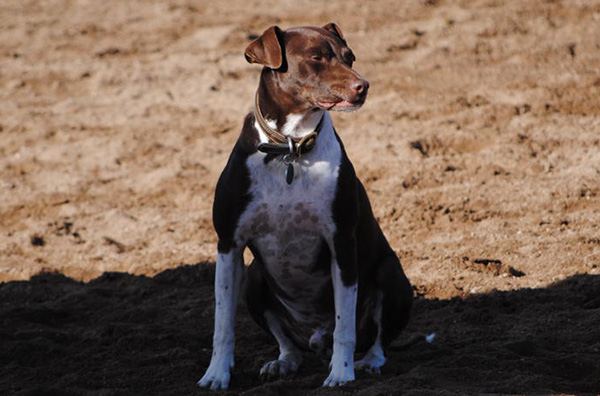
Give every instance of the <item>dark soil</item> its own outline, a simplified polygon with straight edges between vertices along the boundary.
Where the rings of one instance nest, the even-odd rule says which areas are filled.
[[[598,394],[600,386],[600,275],[577,275],[544,289],[525,289],[444,300],[417,298],[411,324],[394,345],[402,346],[417,335],[436,332],[435,340],[430,344],[423,342],[388,352],[388,362],[379,378],[360,373],[355,383],[336,389],[324,389],[320,387],[327,374],[327,364],[307,353],[303,365],[294,378],[262,384],[257,374],[261,365],[277,355],[276,343],[253,323],[242,305],[237,322],[236,365],[229,393],[272,395],[291,394],[436,395],[493,394]],[[59,274],[41,274],[29,280],[0,284],[0,395],[186,395],[208,393],[194,384],[208,364],[211,351],[213,308],[213,264],[198,264],[165,271],[151,278],[120,273],[107,273],[89,283],[82,283]]]

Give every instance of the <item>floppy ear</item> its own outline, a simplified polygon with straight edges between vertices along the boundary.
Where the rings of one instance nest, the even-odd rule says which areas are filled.
[[[283,49],[279,38],[282,34],[282,30],[277,26],[272,26],[264,31],[263,34],[251,43],[246,48],[244,56],[249,63],[256,63],[261,64],[272,69],[277,69],[281,67],[283,63]]]
[[[345,44],[346,42],[340,27],[335,23],[334,22],[330,22],[322,27],[324,29],[329,31],[340,38]]]

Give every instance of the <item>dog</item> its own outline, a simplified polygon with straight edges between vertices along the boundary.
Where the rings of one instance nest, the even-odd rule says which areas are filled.
[[[246,116],[242,131],[217,184],[213,209],[213,223],[219,238],[215,280],[215,319],[212,357],[205,374],[197,383],[202,387],[225,390],[230,384],[230,371],[234,365],[234,320],[243,277],[243,251],[247,246],[255,257],[247,269],[245,298],[250,315],[265,330],[273,336],[279,345],[280,356],[261,367],[260,374],[265,380],[295,373],[301,363],[303,350],[331,353],[330,372],[323,386],[339,386],[355,379],[355,368],[378,374],[385,361],[384,350],[408,323],[414,293],[396,255],[389,245],[373,214],[365,189],[357,177],[340,139],[334,128],[328,110],[350,111],[359,109],[365,102],[370,84],[351,68],[355,58],[338,24],[330,23],[322,27],[298,27],[285,30],[273,25],[248,46],[245,52],[246,61],[263,65],[253,111]],[[366,352],[362,359],[354,361],[354,352]]]

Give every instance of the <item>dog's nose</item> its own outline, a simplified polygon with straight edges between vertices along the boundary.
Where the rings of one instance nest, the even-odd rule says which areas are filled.
[[[366,93],[369,87],[369,83],[368,81],[363,79],[360,79],[353,82],[351,88],[359,94],[361,94]]]

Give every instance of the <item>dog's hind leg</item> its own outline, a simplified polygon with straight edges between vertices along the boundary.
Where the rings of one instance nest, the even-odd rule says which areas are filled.
[[[365,354],[363,358],[355,362],[355,370],[364,370],[366,373],[379,375],[381,368],[385,363],[387,359],[385,358],[381,340],[382,334],[382,325],[381,321],[382,311],[382,294],[380,291],[377,296],[377,300],[373,314],[373,319],[377,327],[377,335],[375,341]]]
[[[296,372],[301,364],[302,358],[301,352],[289,338],[285,334],[277,317],[269,311],[265,311],[264,316],[270,331],[279,344],[280,353],[277,359],[266,363],[262,367],[260,371],[260,375],[263,380],[267,380],[288,375]]]
[[[414,295],[412,286],[404,273],[397,257],[392,250],[390,253],[383,261],[377,273],[377,282],[382,295],[381,328],[381,343],[384,349],[389,346],[391,342],[395,340],[408,323],[411,313]]]
[[[248,269],[246,296],[246,303],[249,311],[254,320],[266,331],[274,336],[279,346],[280,353],[277,359],[270,361],[263,365],[260,371],[260,375],[263,380],[269,380],[288,375],[296,372],[301,364],[302,358],[301,352],[290,338],[286,334],[278,318],[273,312],[272,304],[275,297],[271,293],[268,286],[261,273],[258,262],[254,261]]]
[[[400,263],[392,250],[381,263],[376,275],[377,299],[373,313],[373,319],[377,327],[377,335],[375,341],[368,350],[363,358],[355,363],[355,368],[360,369],[372,374],[380,374],[381,368],[385,363],[384,349],[399,335],[408,322],[412,305],[413,295],[412,287],[403,272]]]

